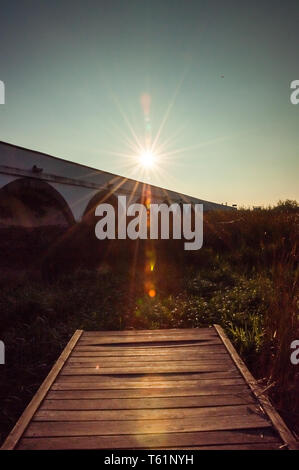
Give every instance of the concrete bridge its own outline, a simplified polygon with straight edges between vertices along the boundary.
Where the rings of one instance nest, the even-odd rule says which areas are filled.
[[[231,207],[202,200],[169,190],[130,179],[42,153],[0,141],[0,226],[23,226],[30,227],[46,225],[70,225],[81,220],[90,212],[94,212],[95,207],[102,201],[113,203],[118,195],[127,195],[129,203],[138,202],[145,203],[149,198],[152,203],[170,203],[177,202],[202,203],[205,210],[233,209]]]

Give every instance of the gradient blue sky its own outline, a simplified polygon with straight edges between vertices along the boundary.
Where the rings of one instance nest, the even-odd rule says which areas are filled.
[[[0,105],[0,140],[38,150],[104,170],[146,181],[208,200],[246,205],[273,204],[280,199],[299,199],[298,171],[299,143],[299,106],[290,104],[290,82],[299,78],[298,46],[299,42],[299,1],[252,1],[216,0],[200,1],[71,0],[33,1],[0,1],[0,78],[6,85],[6,105]],[[157,162],[158,168],[145,175],[137,171],[137,155],[132,158],[126,139],[133,139],[125,115],[139,140],[144,134],[144,114],[139,98],[144,93],[151,95],[150,122],[153,137],[157,132],[168,108],[169,113],[160,137],[160,142],[170,140],[166,148],[171,154]]]

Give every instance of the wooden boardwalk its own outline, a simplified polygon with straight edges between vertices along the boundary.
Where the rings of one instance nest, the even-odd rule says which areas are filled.
[[[220,327],[216,326],[211,328],[193,329],[93,332],[77,330],[44,382],[3,444],[2,449],[214,449],[266,449],[297,448],[296,441],[280,417],[263,394]]]

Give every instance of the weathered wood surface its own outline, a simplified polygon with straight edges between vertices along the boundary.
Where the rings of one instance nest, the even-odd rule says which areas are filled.
[[[85,332],[77,331],[2,447],[4,449],[120,449],[264,449],[297,448],[295,439],[265,396],[258,397],[259,391],[257,384],[239,357],[220,327],[216,326],[211,328],[133,331]]]

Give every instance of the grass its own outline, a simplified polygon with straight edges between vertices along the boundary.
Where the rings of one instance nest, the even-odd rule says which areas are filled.
[[[267,388],[274,404],[294,432],[299,435],[298,367],[290,363],[290,343],[299,337],[298,292],[298,238],[299,216],[298,206],[289,200],[273,208],[255,211],[243,210],[232,212],[206,213],[204,220],[204,247],[197,252],[184,252],[179,241],[160,241],[136,245],[118,242],[99,245],[88,226],[78,226],[68,234],[53,232],[15,230],[9,235],[2,230],[4,253],[1,269],[8,274],[0,281],[1,338],[6,344],[6,365],[1,367],[1,384],[0,439],[3,440],[44,378],[75,329],[100,330],[135,328],[176,328],[197,327],[218,323],[222,325],[255,377]],[[29,260],[32,268],[29,276],[27,267]],[[154,297],[148,295],[149,290],[154,290]]]

